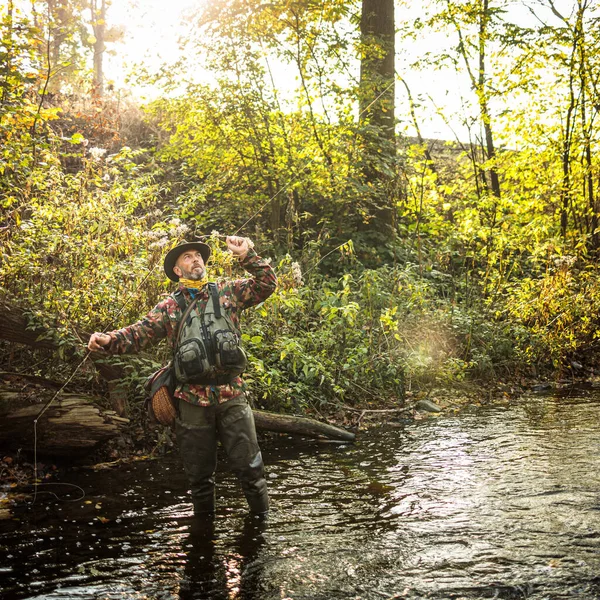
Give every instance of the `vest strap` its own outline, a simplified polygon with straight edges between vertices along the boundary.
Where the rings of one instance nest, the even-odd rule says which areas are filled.
[[[182,318],[177,325],[173,335],[174,345],[174,350],[176,350],[179,344],[181,333],[183,329],[183,325],[190,316],[192,311],[199,300],[199,295],[197,294],[190,304],[186,306],[182,291],[178,290],[174,293],[172,295],[178,304],[183,313]]]
[[[217,285],[213,282],[209,282],[208,285],[213,304],[213,309],[216,319],[221,319],[222,316],[220,302],[219,298]]]

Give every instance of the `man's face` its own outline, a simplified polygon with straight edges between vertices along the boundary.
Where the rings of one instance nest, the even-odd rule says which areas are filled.
[[[201,280],[204,276],[206,272],[205,265],[201,253],[196,250],[189,250],[182,253],[178,258],[173,269],[174,273],[180,278],[183,278],[195,281]]]

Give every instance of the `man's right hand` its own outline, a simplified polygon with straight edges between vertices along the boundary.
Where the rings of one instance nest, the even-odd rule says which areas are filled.
[[[111,336],[107,334],[95,332],[91,336],[88,343],[88,350],[93,351],[103,351],[105,346],[109,345],[111,341]]]
[[[241,260],[245,258],[250,248],[253,247],[253,243],[248,239],[250,238],[235,236],[227,236],[226,241],[228,248],[235,256]]]

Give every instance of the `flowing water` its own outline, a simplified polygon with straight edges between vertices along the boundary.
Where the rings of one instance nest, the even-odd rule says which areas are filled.
[[[0,597],[47,599],[283,599],[304,600],[422,598],[472,598],[600,599],[600,392],[580,390],[564,396],[525,397],[511,405],[474,408],[456,414],[407,423],[401,428],[380,428],[361,434],[357,444],[330,444],[285,438],[263,443],[273,508],[266,523],[247,518],[236,482],[223,467],[218,471],[218,511],[213,526],[194,520],[185,496],[186,484],[177,456],[103,472],[70,472],[66,479],[83,487],[87,497],[78,501],[76,490],[53,487],[61,501],[47,494],[39,495],[34,506],[20,511],[18,520],[0,522]]]

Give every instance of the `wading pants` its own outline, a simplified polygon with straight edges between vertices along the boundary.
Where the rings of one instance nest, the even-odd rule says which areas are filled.
[[[176,428],[177,441],[191,491],[195,514],[212,513],[215,509],[215,481],[214,476],[217,463],[217,441],[220,441],[227,455],[231,468],[240,481],[251,512],[256,513],[265,513],[268,509],[268,497],[262,457],[257,441],[254,419],[245,395],[241,395],[216,406],[201,407],[180,400]]]

